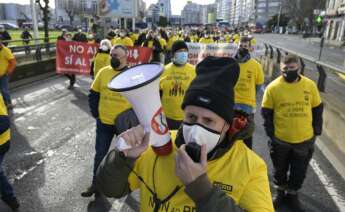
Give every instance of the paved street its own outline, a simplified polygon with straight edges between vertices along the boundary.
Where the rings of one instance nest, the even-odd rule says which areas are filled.
[[[275,34],[269,33],[271,34],[255,34],[255,36],[259,42],[265,41],[296,52],[318,59],[320,49],[320,45],[316,43],[308,42],[307,39],[304,39],[300,36],[293,35]],[[321,61],[332,65],[340,66],[344,66],[345,54],[345,50],[338,48],[324,47],[321,59]]]
[[[26,212],[81,212],[134,211],[138,204],[135,200],[137,196],[119,200],[101,198],[96,200],[92,198],[82,198],[79,193],[88,186],[91,180],[92,165],[93,161],[95,132],[95,123],[88,111],[87,95],[90,84],[90,79],[78,77],[78,87],[72,91],[66,90],[67,80],[59,77],[54,77],[14,90],[13,95],[17,105],[12,116],[12,128],[13,132],[12,147],[5,161],[5,170],[13,183],[16,192],[21,202],[21,211]],[[345,211],[345,182],[336,172],[331,165],[317,149],[302,192],[301,198],[308,211],[322,212]],[[270,179],[272,179],[271,164],[268,155],[267,144],[261,124],[261,116],[256,116],[257,127],[254,139],[255,151],[265,159],[270,168]],[[9,212],[4,204],[0,201],[0,212]],[[278,211],[289,211],[284,208]]]

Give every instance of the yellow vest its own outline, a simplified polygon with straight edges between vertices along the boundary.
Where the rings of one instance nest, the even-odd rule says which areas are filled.
[[[94,59],[94,67],[93,72],[94,70],[94,76],[96,76],[99,70],[106,66],[109,66],[110,64],[110,57],[109,53],[97,53]]]
[[[250,60],[244,63],[239,63],[240,67],[240,73],[239,78],[235,86],[235,103],[248,105],[254,108],[256,108],[256,85],[262,85],[264,82],[264,76],[262,66],[254,59],[250,59]]]
[[[0,51],[0,77],[6,74],[7,74],[9,62],[8,61],[12,59],[14,59],[14,55],[12,53],[10,49],[4,46],[2,46],[2,49]]]
[[[111,66],[106,66],[99,71],[96,76],[92,84],[91,89],[99,93],[100,94],[99,107],[98,106],[99,113],[99,117],[100,121],[104,124],[114,125],[114,122],[118,115],[131,107],[130,103],[120,93],[112,91],[108,88],[108,84],[116,75],[120,73],[119,71],[115,71]]]
[[[314,135],[312,124],[312,108],[319,106],[321,103],[320,95],[316,85],[313,81],[303,76],[302,75],[300,81],[293,83],[287,83],[281,75],[280,77],[271,82],[266,88],[262,102],[262,107],[271,109],[274,111],[273,120],[274,123],[275,137],[286,142],[296,144],[311,139]]]
[[[215,160],[207,162],[207,175],[213,185],[217,186],[231,198],[235,201],[235,203],[248,212],[274,212],[269,184],[267,169],[265,162],[251,150],[247,148],[242,141],[236,141],[230,150],[221,157]],[[167,156],[161,156],[156,159],[156,155],[150,147],[136,160],[134,169],[138,175],[142,177],[144,181],[152,189],[154,188],[153,183],[154,181],[157,195],[159,199],[164,199],[174,190],[177,185],[181,186],[182,182],[178,178],[175,173],[175,164],[176,148],[175,146],[173,152]],[[195,211],[195,204],[185,192],[183,186],[169,201],[162,205],[159,211]],[[154,205],[152,194],[149,191],[137,177],[131,172],[128,181],[132,191],[140,188],[140,211],[144,212],[153,211]],[[174,140],[177,132],[173,132],[172,139]]]
[[[162,105],[165,115],[169,118],[175,120],[183,120],[184,114],[181,107],[185,92],[186,92],[191,82],[196,76],[195,67],[188,63],[185,65],[180,67],[173,64],[174,63],[170,63],[165,66],[165,70],[160,79],[160,89],[162,92]]]
[[[2,145],[6,143],[10,140],[10,129],[7,129],[6,131],[1,134],[0,135],[0,145]],[[8,116],[7,109],[2,97],[1,92],[0,95],[0,115],[3,116]]]

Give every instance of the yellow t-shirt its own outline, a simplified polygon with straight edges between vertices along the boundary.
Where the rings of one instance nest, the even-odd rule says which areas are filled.
[[[230,43],[231,37],[229,34],[226,34],[225,37],[226,42],[229,43]]]
[[[106,66],[109,66],[110,64],[110,55],[107,53],[97,53],[94,59],[94,66],[93,73],[94,71],[94,76],[96,76],[100,69],[101,69]]]
[[[160,37],[159,41],[162,48],[162,49],[166,49],[167,43],[165,39],[161,38]]]
[[[2,76],[6,74],[7,74],[9,62],[8,61],[12,59],[14,59],[14,55],[12,53],[10,49],[4,46],[2,46],[2,49],[0,51],[0,76]]]
[[[0,135],[0,145],[2,145],[6,143],[10,140],[10,129],[7,129],[6,131],[1,134]],[[7,109],[2,96],[0,92],[0,116],[8,116]]]
[[[239,78],[235,86],[235,103],[240,104],[245,104],[250,106],[254,108],[256,108],[256,85],[262,85],[264,82],[264,76],[262,67],[260,63],[259,63],[254,59],[250,59],[250,60],[244,63],[239,63],[240,67],[240,73]]]
[[[130,37],[133,43],[135,43],[138,39],[139,35],[136,33],[134,33],[130,35]]]
[[[162,106],[165,114],[168,118],[181,121],[184,117],[184,114],[181,108],[182,102],[185,94],[192,80],[195,78],[196,74],[195,70],[195,66],[188,63],[180,68],[172,63],[170,63],[165,66],[165,70],[160,79],[160,89],[162,92]]]
[[[249,212],[274,212],[269,184],[267,169],[265,162],[252,151],[247,148],[241,140],[235,142],[231,149],[221,157],[215,160],[208,162],[207,169],[207,174],[212,184],[218,186],[243,209]],[[174,190],[177,185],[181,186],[182,182],[178,178],[175,173],[175,162],[176,148],[175,146],[173,152],[167,156],[161,156],[156,160],[156,155],[150,147],[136,160],[134,169],[138,175],[142,177],[144,181],[153,190],[153,181],[155,184],[155,191],[159,199],[164,199]],[[183,186],[170,200],[161,206],[160,211],[196,211],[194,202],[184,191]],[[140,212],[153,211],[154,205],[152,195],[139,179],[131,172],[128,180],[131,190],[140,189]]]
[[[251,46],[255,46],[257,44],[257,40],[254,38],[252,38],[251,41]]]
[[[267,87],[265,91],[262,103],[262,107],[274,110],[273,120],[275,131],[275,137],[286,142],[295,144],[311,139],[314,135],[312,124],[312,108],[319,106],[321,103],[320,95],[316,85],[313,81],[303,76],[302,75],[300,81],[293,83],[289,83],[285,82],[284,78],[280,77],[271,82]]]
[[[116,75],[120,73],[119,71],[115,71],[111,66],[106,66],[99,71],[94,80],[91,86],[92,90],[100,94],[99,107],[98,106],[99,113],[99,117],[100,121],[104,124],[114,125],[115,120],[118,115],[131,107],[130,103],[128,102],[126,98],[121,95],[120,93],[112,91],[108,88],[108,84]]]
[[[130,46],[130,47],[134,46],[133,41],[128,37],[123,37],[125,38],[118,37],[120,38],[117,38],[113,40],[112,39],[112,44],[113,46],[118,45]]]
[[[214,43],[213,39],[211,38],[204,38],[204,37],[200,39],[199,42],[200,43],[205,44],[209,44]]]
[[[173,36],[169,38],[167,44],[167,50],[171,50],[173,43],[179,39],[175,36]]]
[[[153,41],[148,41],[147,43],[147,47],[150,48],[154,47],[153,46]],[[142,47],[144,47],[144,43],[143,42]]]

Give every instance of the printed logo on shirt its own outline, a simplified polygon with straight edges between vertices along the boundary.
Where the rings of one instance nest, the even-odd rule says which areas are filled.
[[[213,185],[219,188],[223,191],[227,192],[231,192],[233,191],[233,187],[232,185],[228,185],[220,182],[215,182],[217,181],[213,182]]]
[[[304,91],[304,100],[308,102],[309,100],[310,92],[308,91]]]

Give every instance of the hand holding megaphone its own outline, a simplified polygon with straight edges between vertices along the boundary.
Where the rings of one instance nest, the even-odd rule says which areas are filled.
[[[108,89],[121,93],[131,104],[141,126],[140,129],[134,128],[123,134],[121,134],[116,142],[116,148],[124,153],[127,151],[132,156],[139,156],[146,147],[145,132],[149,132],[150,138],[148,139],[153,150],[156,154],[162,156],[170,154],[172,151],[172,144],[168,126],[166,120],[160,101],[159,90],[159,77],[162,73],[164,69],[162,65],[158,64],[142,64],[130,68],[120,73],[113,78],[108,85]]]
[[[119,135],[119,139],[116,142],[117,149],[121,149],[123,153],[124,153],[126,157],[135,158],[137,158],[148,148],[149,144],[149,133],[145,133],[145,132],[144,128],[140,125],[137,126],[132,128],[126,131]],[[126,147],[124,146],[127,145]]]

